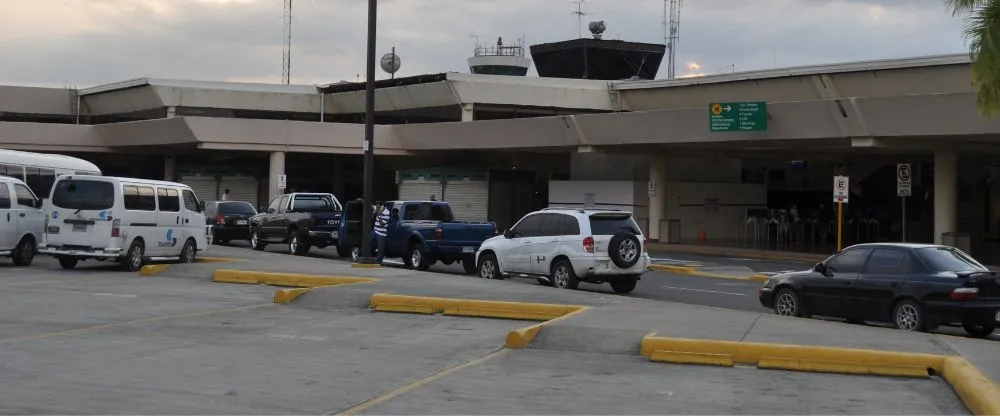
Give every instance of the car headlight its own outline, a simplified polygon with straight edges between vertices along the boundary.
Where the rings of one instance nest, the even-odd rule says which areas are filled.
[[[770,277],[764,284],[764,288],[770,289],[775,287],[779,280],[774,277]]]

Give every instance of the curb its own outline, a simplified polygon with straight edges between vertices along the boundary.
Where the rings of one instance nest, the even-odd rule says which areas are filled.
[[[755,273],[745,276],[740,276],[721,274],[710,273],[702,271],[696,267],[684,266],[677,266],[656,264],[652,264],[648,267],[652,271],[702,277],[730,279],[737,280],[741,280],[764,283],[770,278],[765,275]]]
[[[351,266],[352,268],[356,268],[373,269],[380,268],[383,266],[379,264],[368,264],[356,263],[352,263]]]
[[[955,390],[961,400],[975,415],[1000,415],[1000,388],[963,357],[927,354],[810,346],[659,337],[652,333],[642,338],[641,353],[652,361],[685,364],[699,364],[731,367],[737,364],[754,365],[758,368],[814,372],[926,378],[933,374],[940,374]]]
[[[538,323],[509,332],[505,341],[505,348],[524,348],[530,343],[544,325],[590,309],[585,306],[501,301],[476,300],[381,294],[377,293],[370,299],[370,308],[376,311],[429,314],[439,313],[443,315],[488,318],[528,320],[543,321]]]
[[[213,275],[213,282],[222,283],[249,284],[265,284],[275,286],[282,286],[293,287],[293,289],[281,289],[274,292],[273,303],[284,304],[290,303],[313,288],[321,287],[338,286],[369,283],[378,281],[381,279],[344,276],[328,276],[293,274],[263,272],[240,270],[216,270]]]
[[[171,264],[152,264],[143,266],[138,272],[140,276],[153,276],[162,272],[170,268]]]

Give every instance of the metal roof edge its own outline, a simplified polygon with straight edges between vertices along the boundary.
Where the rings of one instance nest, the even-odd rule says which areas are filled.
[[[612,87],[617,90],[628,90],[656,88],[742,81],[761,79],[823,74],[911,68],[933,66],[959,65],[971,63],[971,57],[965,53],[951,54],[864,61],[857,61],[832,64],[812,65],[721,74],[717,74],[669,80],[612,81]]]
[[[149,85],[149,78],[144,77],[102,85],[79,90],[79,94],[80,96],[96,94],[104,92],[112,91],[136,87]]]

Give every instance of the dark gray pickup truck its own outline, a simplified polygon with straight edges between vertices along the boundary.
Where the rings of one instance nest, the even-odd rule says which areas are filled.
[[[254,250],[263,250],[269,244],[276,243],[287,244],[290,253],[303,256],[311,247],[324,248],[331,245],[336,245],[339,239],[340,225],[342,214],[342,205],[333,194],[325,193],[292,193],[278,196],[271,200],[267,206],[262,208],[259,213],[250,219],[250,243]]]

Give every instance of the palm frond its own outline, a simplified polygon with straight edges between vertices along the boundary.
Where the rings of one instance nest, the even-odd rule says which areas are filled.
[[[992,0],[945,0],[946,5],[952,10],[954,16],[966,12],[970,12],[983,7]]]
[[[1000,0],[947,0],[951,3],[974,3],[979,5],[970,11],[970,15],[966,18],[964,31],[970,47],[970,53],[972,60],[973,82],[978,91],[977,102],[980,114],[995,119],[1000,115]]]

